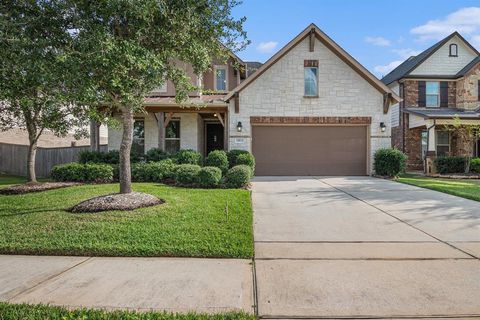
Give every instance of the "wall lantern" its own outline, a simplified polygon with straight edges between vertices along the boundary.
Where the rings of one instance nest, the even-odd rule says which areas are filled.
[[[386,126],[384,122],[381,122],[380,125],[381,132],[385,132],[386,130]]]
[[[242,132],[243,127],[241,122],[239,121],[237,124],[237,132]]]

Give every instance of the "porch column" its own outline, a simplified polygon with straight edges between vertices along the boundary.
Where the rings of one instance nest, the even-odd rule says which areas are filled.
[[[435,161],[436,155],[436,137],[435,124],[430,124],[432,123],[427,122],[428,138],[427,147],[427,151],[425,159],[425,174],[430,175],[437,173],[436,169],[434,159]]]
[[[164,116],[164,112],[159,112],[155,114],[157,120],[158,130],[158,148],[161,150],[165,150],[165,138],[164,140],[165,135]]]

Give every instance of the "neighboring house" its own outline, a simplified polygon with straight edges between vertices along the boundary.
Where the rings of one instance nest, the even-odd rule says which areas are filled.
[[[204,101],[207,107],[198,109],[182,108],[173,102],[173,87],[162,88],[164,96],[148,97],[145,102],[147,114],[138,118],[135,127],[136,148],[141,152],[157,146],[171,152],[187,148],[196,150],[205,155],[213,149],[241,149],[253,152],[256,158],[256,175],[366,175],[372,172],[372,156],[376,149],[391,146],[390,105],[401,101],[398,96],[354,59],[315,25],[311,24],[250,76],[243,80],[244,75],[231,64],[214,66],[214,72],[203,76],[203,87],[214,89],[215,95],[200,94],[190,97],[192,101]],[[121,132],[109,130],[109,148],[119,149]],[[237,57],[231,57],[241,62]]]
[[[425,164],[426,156],[466,155],[465,143],[451,125],[459,118],[462,124],[480,124],[480,53],[457,32],[455,32],[418,55],[409,58],[381,80],[401,97],[403,101],[392,107],[392,145],[408,154],[408,169],[413,170],[420,170],[427,169]],[[480,144],[476,140],[474,148],[474,156],[479,156]]]

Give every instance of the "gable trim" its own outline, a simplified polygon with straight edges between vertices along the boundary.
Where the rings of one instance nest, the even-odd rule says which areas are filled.
[[[250,77],[245,80],[228,94],[225,98],[226,101],[230,100],[234,95],[244,89],[290,51],[292,49],[312,33],[315,33],[316,38],[331,51],[355,71],[371,85],[381,93],[384,94],[389,94],[389,104],[393,104],[401,101],[401,98],[372,74],[342,48],[324,33],[314,24],[311,24],[274,55],[264,64]]]

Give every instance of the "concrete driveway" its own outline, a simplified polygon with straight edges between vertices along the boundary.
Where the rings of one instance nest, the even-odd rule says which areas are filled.
[[[463,317],[480,316],[480,203],[399,183],[367,177],[257,177],[253,183],[254,228],[256,257],[255,265],[258,312],[261,317],[275,318],[400,317]]]

